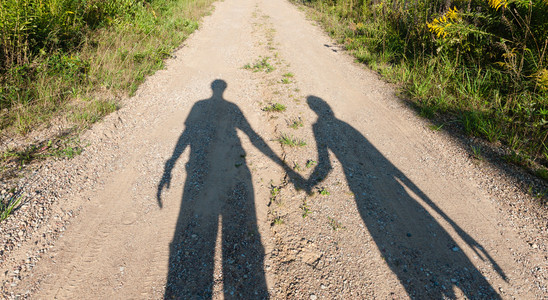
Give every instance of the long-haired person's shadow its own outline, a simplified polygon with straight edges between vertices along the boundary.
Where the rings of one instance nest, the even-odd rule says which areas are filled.
[[[462,251],[457,251],[457,243],[432,215],[404,189],[412,191],[423,203],[448,223],[459,236],[481,258],[489,261],[501,277],[506,278],[502,270],[483,248],[451,219],[409,179],[388,160],[359,132],[348,124],[336,118],[330,106],[321,98],[309,96],[307,101],[311,109],[317,113],[318,119],[313,128],[319,155],[318,164],[308,182],[314,184],[317,179],[325,178],[332,168],[329,158],[328,150],[332,151],[342,165],[349,186],[354,195],[358,210],[364,223],[390,268],[397,276],[411,298],[420,299],[440,299],[457,297],[453,289],[456,285],[468,299],[496,299],[500,298],[486,279]]]
[[[228,85],[222,80],[215,80],[211,85],[213,94],[211,98],[197,102],[193,107],[185,122],[185,129],[178,141],[171,157],[166,163],[163,176],[158,186],[157,199],[162,208],[161,191],[170,186],[173,167],[186,148],[190,146],[190,156],[186,166],[186,178],[180,212],[170,250],[169,269],[165,295],[165,299],[196,299],[211,298],[214,282],[222,282],[224,298],[261,299],[269,298],[263,268],[264,251],[258,231],[255,213],[254,196],[251,174],[246,162],[246,156],[237,132],[237,128],[246,134],[254,146],[281,166],[287,167],[282,161],[253,130],[238,106],[223,99],[223,93]],[[214,278],[214,260],[216,244],[219,235],[222,252],[222,277]]]

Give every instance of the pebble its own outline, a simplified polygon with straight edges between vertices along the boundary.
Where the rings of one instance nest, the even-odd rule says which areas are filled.
[[[318,297],[314,294],[311,294],[310,297],[311,300],[316,300],[317,298]]]

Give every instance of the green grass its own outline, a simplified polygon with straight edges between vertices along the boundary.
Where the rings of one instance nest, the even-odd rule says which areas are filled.
[[[285,84],[289,84],[293,82],[289,79],[287,78],[282,78],[281,81],[281,83]]]
[[[301,208],[302,212],[301,216],[304,218],[308,217],[311,213],[310,207],[308,205],[306,201],[303,201],[303,203],[300,208]]]
[[[272,222],[272,225],[280,225],[284,224],[284,219],[283,221],[282,217],[278,216],[277,217],[276,216]]]
[[[305,141],[292,136],[287,134],[282,134],[280,138],[278,140],[281,144],[286,145],[292,147],[302,147],[307,145]]]
[[[330,195],[330,193],[326,188],[322,187],[323,188],[319,188],[318,191],[319,194],[325,196]]]
[[[10,216],[13,211],[20,203],[22,196],[18,196],[14,195],[12,190],[12,193],[8,193],[2,194],[0,196],[0,221],[2,221],[6,219]]]
[[[298,119],[294,119],[288,126],[289,127],[296,130],[297,129],[304,126],[304,124],[300,118],[296,118]]]
[[[271,184],[270,197],[269,207],[272,203],[275,203],[280,206],[282,205],[282,202],[279,196],[281,191],[281,187],[277,186],[275,186]]]
[[[483,160],[482,150],[481,146],[471,146],[471,149],[473,157],[478,160]]]
[[[548,180],[548,170],[546,169],[537,169],[535,172],[537,176],[544,179],[544,180]]]
[[[4,179],[6,179],[14,176],[17,171],[22,169],[33,162],[40,161],[50,157],[65,159],[70,159],[82,153],[84,146],[77,137],[76,137],[70,135],[65,137],[58,137],[47,141],[29,145],[21,150],[6,150],[0,153],[0,176]]]
[[[331,228],[335,231],[347,229],[341,223],[333,218],[329,217],[328,218],[328,222]]]
[[[306,168],[310,168],[315,165],[317,164],[317,162],[313,160],[308,160],[306,163]]]
[[[264,72],[269,73],[275,70],[275,67],[271,65],[269,61],[270,57],[262,57],[257,61],[252,64],[247,63],[249,64],[244,65],[244,69],[252,70],[254,72]]]
[[[132,0],[79,1],[71,0],[58,0],[46,1],[31,0],[27,1],[0,1],[0,40],[11,40],[12,44],[0,43],[0,55],[11,54],[0,58],[0,130],[2,134],[15,135],[24,135],[54,119],[65,119],[70,126],[85,127],[117,109],[118,105],[114,99],[132,95],[147,76],[164,67],[164,61],[198,26],[197,20],[209,11],[212,0],[156,0],[152,1]],[[18,22],[21,28],[8,27]],[[38,12],[35,7],[43,7]],[[5,47],[11,47],[7,53]],[[16,36],[19,40],[9,38]]]
[[[284,104],[277,103],[273,103],[273,104],[263,107],[262,110],[268,112],[282,112],[286,110],[286,106],[282,105]]]
[[[311,0],[305,1],[293,0],[309,7],[307,12],[314,18],[340,43],[355,56],[358,61],[366,64],[389,81],[401,84],[404,95],[423,117],[433,119],[437,123],[457,125],[444,127],[452,131],[461,127],[466,135],[482,138],[495,145],[502,144],[526,157],[531,162],[519,164],[548,170],[548,56],[545,49],[548,49],[548,7],[540,0],[534,0],[522,6],[510,5],[512,12],[494,9],[488,2],[477,2],[468,14],[466,3],[453,3],[456,8],[460,23],[453,22],[443,30],[454,29],[446,35],[436,35],[427,27],[447,8],[441,8],[442,2],[419,0],[411,7],[403,8],[403,1],[389,2],[382,0],[376,2]],[[430,127],[437,131],[442,127]]]

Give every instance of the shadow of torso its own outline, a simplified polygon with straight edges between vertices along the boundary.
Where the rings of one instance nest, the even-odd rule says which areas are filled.
[[[172,163],[179,157],[186,147],[190,146],[190,156],[186,166],[187,174],[177,226],[170,248],[169,271],[165,295],[165,299],[194,299],[211,298],[214,292],[223,293],[225,298],[246,298],[263,299],[268,297],[263,268],[264,251],[257,231],[251,174],[245,160],[245,152],[237,133],[237,128],[249,131],[249,126],[238,106],[215,96],[210,99],[202,100],[194,105],[185,123],[185,129],[180,138],[172,157]],[[215,268],[216,250],[217,255],[222,256],[222,267]],[[215,281],[222,284],[223,290],[213,291]]]
[[[474,299],[482,298],[495,299],[500,298],[485,278],[462,251],[454,251],[457,244],[445,228],[424,208],[429,206],[436,212],[440,213],[452,225],[457,226],[421,191],[359,132],[347,123],[337,119],[325,101],[315,97],[309,97],[309,103],[318,114],[318,121],[312,126],[318,147],[319,163],[311,178],[312,181],[324,178],[332,168],[327,150],[331,150],[340,162],[349,186],[354,196],[360,216],[389,268],[394,272],[410,297],[418,299],[441,299],[445,297],[456,298],[453,287],[458,287],[466,297]],[[460,229],[456,231],[466,239],[473,240]]]

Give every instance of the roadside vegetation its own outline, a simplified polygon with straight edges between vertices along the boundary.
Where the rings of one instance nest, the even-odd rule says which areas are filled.
[[[186,37],[198,27],[197,19],[208,11],[212,0],[67,0],[8,0],[0,2],[0,128],[2,135],[25,135],[36,128],[47,127],[52,120],[59,118],[79,127],[84,127],[98,120],[103,116],[117,109],[117,99],[134,93],[146,76],[163,67],[163,62]]]
[[[118,99],[132,95],[147,76],[164,67],[164,61],[198,26],[197,20],[209,11],[213,0],[6,0],[0,2],[0,149],[0,180],[7,180],[14,177],[28,164],[51,157],[70,158],[81,153],[82,148],[76,133],[119,107]],[[63,133],[46,133],[45,139],[17,148],[7,148],[5,142],[25,135],[34,130],[46,130],[51,124],[63,124]],[[20,204],[20,198],[16,191],[0,195],[0,221],[8,217]]]
[[[492,143],[502,143],[508,147],[508,161],[524,166],[546,179],[548,163],[548,0],[480,0],[460,1],[422,0],[414,1],[390,0],[293,0],[314,9],[314,15],[335,38],[359,60],[393,82],[402,83],[406,96],[423,116],[434,120],[439,126],[448,125],[460,128],[465,134],[483,138]]]

